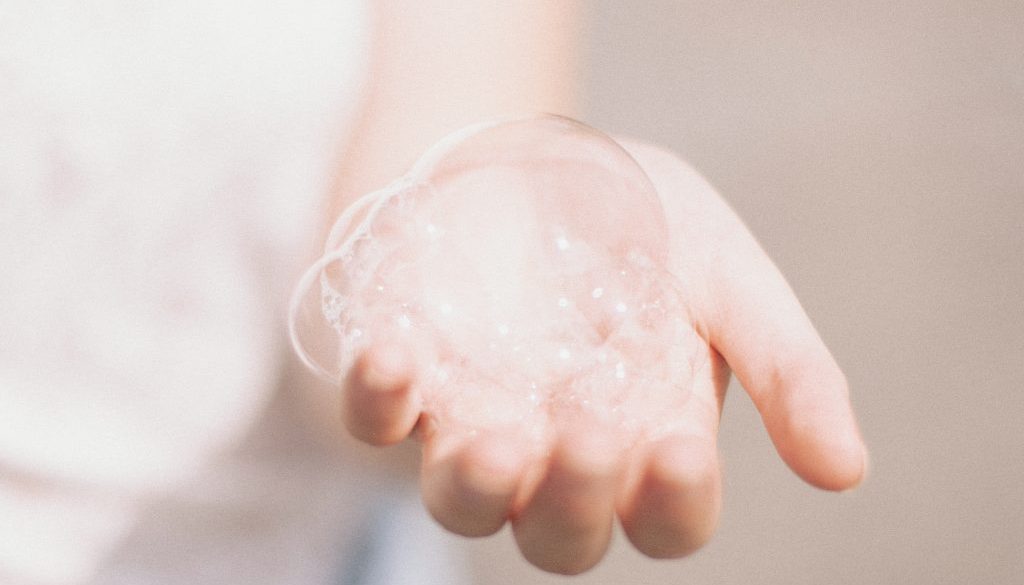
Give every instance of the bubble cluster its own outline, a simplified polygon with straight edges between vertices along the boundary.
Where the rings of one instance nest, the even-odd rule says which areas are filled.
[[[605,135],[570,119],[547,116],[473,126],[446,138],[425,154],[409,173],[386,188],[359,199],[339,218],[328,237],[323,256],[309,269],[293,296],[291,323],[293,344],[308,366],[336,383],[373,339],[402,343],[413,349],[419,365],[417,379],[425,410],[441,425],[465,429],[508,425],[537,430],[584,415],[617,425],[628,434],[667,428],[688,397],[697,340],[680,287],[667,270],[668,234],[663,210],[648,178],[624,149]]]

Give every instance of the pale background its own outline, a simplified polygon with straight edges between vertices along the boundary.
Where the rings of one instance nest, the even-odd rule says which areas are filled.
[[[737,385],[729,390],[721,439],[726,475],[723,523],[708,548],[683,561],[656,562],[640,557],[619,537],[609,558],[590,574],[570,579],[542,574],[518,559],[509,534],[473,544],[482,584],[740,583],[745,584],[1024,584],[1024,140],[1024,2],[941,0],[638,2],[591,2],[585,119],[599,127],[672,146],[702,170],[741,214],[785,273],[846,372],[872,455],[871,476],[861,490],[837,496],[804,486],[777,459],[751,405]]]

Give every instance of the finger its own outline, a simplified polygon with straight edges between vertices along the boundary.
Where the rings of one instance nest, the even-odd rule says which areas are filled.
[[[715,322],[710,326],[712,342],[719,349],[754,402],[782,459],[811,485],[830,490],[843,490],[856,486],[863,476],[865,453],[850,403],[846,379],[818,336],[797,299],[775,267],[749,234],[738,235],[734,246],[720,266],[722,277],[714,282],[718,306]]]
[[[641,553],[654,558],[678,558],[694,552],[710,539],[717,525],[721,504],[721,479],[717,454],[713,439],[689,436],[678,436],[665,439],[653,446],[641,467],[640,476],[635,489],[626,499],[619,512],[623,528],[630,541]]]
[[[674,250],[686,250],[686,254],[674,255],[673,262],[680,274],[692,276],[686,283],[703,300],[695,303],[699,327],[703,328],[713,346],[721,352],[755,403],[782,458],[801,478],[818,487],[837,490],[855,486],[865,474],[866,452],[854,420],[845,379],[804,312],[788,284],[741,221],[702,176],[670,152],[647,145],[627,141],[627,146],[652,180],[669,216]]]
[[[707,324],[711,343],[721,352],[757,407],[780,456],[801,477],[815,486],[833,490],[847,489],[860,483],[865,471],[866,450],[860,437],[850,403],[846,380],[783,277],[739,220],[734,218],[733,231],[721,253],[712,280],[713,312]]]
[[[401,441],[407,437],[412,430],[420,414],[419,400],[412,384],[414,366],[410,353],[400,345],[391,344],[373,346],[358,358],[345,381],[343,392],[343,420],[348,430],[355,438],[373,445],[390,445]]]
[[[618,456],[616,450],[604,436],[576,432],[567,434],[556,447],[544,476],[524,509],[513,521],[513,532],[518,545],[525,558],[540,569],[561,574],[578,574],[592,567],[603,557],[610,541],[614,517],[614,495],[618,472]]]
[[[500,530],[508,518],[528,456],[527,451],[513,438],[495,434],[482,437],[447,437],[435,435],[425,447],[421,478],[421,493],[427,508],[435,519],[448,530],[460,535],[472,537],[487,536]]]

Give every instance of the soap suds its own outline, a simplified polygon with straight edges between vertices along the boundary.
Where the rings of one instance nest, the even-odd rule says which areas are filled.
[[[687,399],[701,340],[694,330],[680,286],[665,268],[668,240],[663,213],[648,179],[622,148],[603,135],[565,119],[548,117],[495,125],[447,142],[443,153],[431,152],[432,164],[363,201],[333,231],[324,256],[303,283],[293,307],[293,339],[304,356],[336,382],[371,341],[382,339],[412,347],[421,367],[417,381],[426,411],[441,425],[470,431],[512,425],[535,432],[538,439],[562,421],[587,417],[617,426],[634,435],[670,432]]]

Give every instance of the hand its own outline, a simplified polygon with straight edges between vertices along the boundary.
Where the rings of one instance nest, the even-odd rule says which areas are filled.
[[[618,516],[631,543],[644,554],[658,558],[680,557],[697,549],[711,537],[717,523],[722,489],[715,439],[730,368],[752,398],[782,459],[805,481],[822,489],[841,490],[856,486],[865,474],[866,454],[849,403],[845,379],[781,275],[737,217],[701,177],[673,155],[642,143],[625,144],[653,181],[666,210],[672,241],[670,269],[686,285],[703,361],[711,366],[699,370],[676,433],[622,453],[615,429],[589,426],[584,421],[556,430],[553,448],[541,454],[521,437],[505,431],[472,435],[436,427],[423,415],[415,383],[417,373],[408,349],[393,345],[370,346],[350,371],[343,390],[345,423],[354,437],[375,445],[395,444],[413,433],[423,442],[422,494],[429,511],[448,530],[471,537],[495,533],[510,519],[519,548],[529,561],[543,570],[571,574],[587,570],[601,559],[609,544],[614,518]]]

